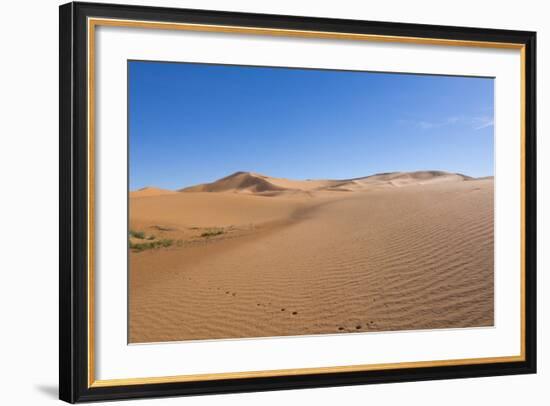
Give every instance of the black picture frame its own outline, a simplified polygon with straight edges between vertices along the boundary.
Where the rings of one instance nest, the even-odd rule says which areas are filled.
[[[59,107],[60,143],[59,179],[60,183],[60,202],[59,337],[59,398],[68,402],[75,402],[185,395],[212,394],[335,386],[489,376],[536,373],[536,76],[536,36],[534,32],[365,21],[166,8],[85,3],[76,2],[60,6],[60,32],[59,36],[60,64],[60,103]],[[88,256],[88,232],[87,213],[89,201],[87,185],[87,128],[88,122],[87,95],[87,21],[89,17],[219,25],[309,31],[314,31],[466,41],[476,41],[519,44],[523,46],[525,55],[524,106],[524,225],[524,311],[524,359],[520,361],[463,365],[436,366],[365,371],[212,380],[207,381],[153,383],[95,387],[90,385],[88,373],[89,315],[87,311],[89,289],[87,276]]]

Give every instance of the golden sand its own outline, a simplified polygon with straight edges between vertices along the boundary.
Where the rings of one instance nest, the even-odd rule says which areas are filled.
[[[296,181],[240,172],[210,184],[200,185],[177,192],[149,188],[130,194],[130,229],[143,232],[152,241],[170,240],[170,246],[130,252],[130,343],[207,339],[488,326],[493,325],[493,178],[472,179],[462,175],[432,171],[425,172],[384,174],[342,181],[326,180]]]

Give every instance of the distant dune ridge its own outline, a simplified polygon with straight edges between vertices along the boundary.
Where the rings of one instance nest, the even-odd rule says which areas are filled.
[[[140,190],[130,192],[130,197],[139,197],[154,196],[177,193],[175,192],[170,190],[153,187],[146,187],[139,189]]]
[[[295,191],[352,191],[377,186],[401,186],[413,184],[425,184],[435,182],[442,182],[472,180],[473,178],[461,174],[438,171],[394,172],[377,174],[358,178],[339,180],[292,180],[267,176],[256,173],[239,171],[211,183],[206,183],[180,189],[179,192],[224,192],[247,193],[266,193]]]
[[[130,250],[129,285],[129,338],[131,343],[250,337],[491,326],[494,322],[493,221],[494,177],[477,178],[441,171],[383,173],[345,180],[292,180],[267,176],[251,172],[237,172],[216,181],[172,191],[149,187],[130,193],[130,226],[133,242],[142,248]]]

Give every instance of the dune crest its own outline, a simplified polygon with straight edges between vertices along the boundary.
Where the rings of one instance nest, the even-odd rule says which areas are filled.
[[[234,192],[238,191],[240,192],[257,193],[279,191],[285,190],[285,188],[278,186],[270,181],[271,178],[250,172],[237,172],[211,183],[207,183],[180,189],[179,192]]]

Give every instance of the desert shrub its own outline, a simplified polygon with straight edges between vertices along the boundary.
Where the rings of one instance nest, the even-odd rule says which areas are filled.
[[[136,243],[130,242],[129,247],[130,245],[130,249],[135,250],[133,251],[139,252],[150,249],[165,248],[166,248],[172,245],[174,241],[170,239],[162,239],[164,240],[146,242],[140,243]]]
[[[168,247],[172,245],[174,241],[171,239],[163,239],[157,242],[158,244],[159,242],[159,246],[164,247]]]
[[[129,236],[137,239],[145,239],[145,233],[141,231],[130,230],[129,234],[131,235]]]
[[[201,234],[200,236],[202,237],[206,237],[207,238],[223,234],[224,232],[224,230],[220,228],[215,228],[217,229],[209,229],[202,233]]]
[[[144,243],[136,243],[130,242],[130,249],[131,249],[137,252],[140,252],[147,249],[151,249],[154,248],[154,243],[150,242]]]

